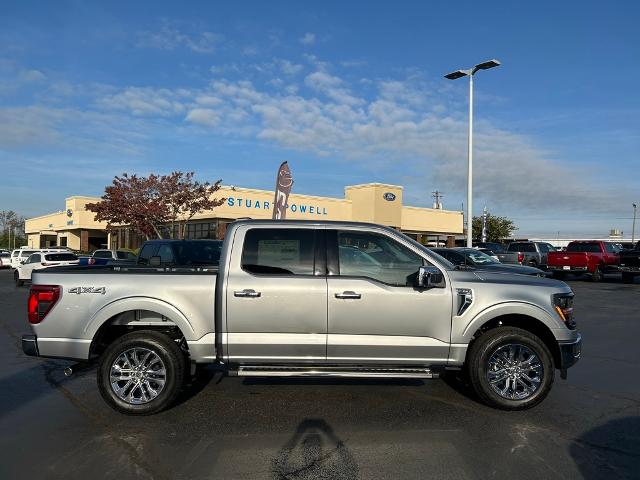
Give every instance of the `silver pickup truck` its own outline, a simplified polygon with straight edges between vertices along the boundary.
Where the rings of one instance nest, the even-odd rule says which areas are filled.
[[[23,351],[28,355],[98,362],[97,383],[103,398],[115,409],[126,414],[151,414],[170,406],[195,364],[213,363],[233,376],[305,376],[434,378],[448,370],[464,370],[479,399],[490,406],[511,410],[528,408],[542,401],[551,389],[556,368],[566,377],[566,371],[580,356],[581,338],[573,318],[573,291],[563,282],[534,276],[462,270],[395,230],[377,225],[343,222],[248,221],[233,222],[227,230],[218,272],[200,271],[196,268],[98,267],[56,268],[35,272],[28,303],[28,315],[33,334],[22,336]]]

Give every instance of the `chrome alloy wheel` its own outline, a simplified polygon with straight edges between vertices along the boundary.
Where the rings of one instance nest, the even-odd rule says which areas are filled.
[[[110,370],[110,384],[115,394],[122,400],[133,405],[145,404],[156,398],[163,389],[166,381],[166,371],[165,366],[161,359],[154,351],[144,348],[131,348],[121,353],[112,364]]]
[[[528,347],[521,344],[509,344],[499,347],[488,359],[487,380],[495,392],[503,398],[511,400],[520,400],[528,398],[536,392],[540,386],[544,375],[544,368],[537,354]]]

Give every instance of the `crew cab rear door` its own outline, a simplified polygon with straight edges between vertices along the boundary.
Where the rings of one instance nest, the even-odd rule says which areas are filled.
[[[312,226],[295,226],[253,225],[238,228],[234,236],[226,288],[226,337],[229,362],[246,364],[323,363],[326,359],[327,311],[327,287],[325,258],[324,229]]]
[[[452,305],[451,288],[448,284],[443,288],[424,289],[415,287],[415,279],[420,267],[427,264],[423,257],[385,233],[346,229],[342,230],[327,230],[328,302],[328,326],[327,363],[431,365],[446,363],[449,354]]]

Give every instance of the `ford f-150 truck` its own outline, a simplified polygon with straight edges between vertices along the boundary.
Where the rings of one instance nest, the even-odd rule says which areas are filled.
[[[580,357],[581,341],[573,316],[573,291],[563,282],[534,276],[459,269],[439,255],[391,228],[361,223],[244,220],[228,226],[218,271],[193,267],[160,268],[117,266],[61,268],[35,272],[28,303],[28,316],[33,332],[22,337],[23,351],[28,355],[98,362],[97,385],[106,402],[121,413],[150,415],[171,405],[184,381],[196,364],[213,363],[233,376],[305,376],[435,378],[446,370],[465,370],[480,400],[494,407],[511,410],[529,408],[543,400],[550,390],[557,368],[565,378],[567,369]]]
[[[550,252],[548,255],[548,269],[553,272],[554,278],[563,278],[567,273],[589,274],[592,281],[597,282],[602,280],[605,273],[617,272],[619,263],[619,250],[616,245],[610,242],[598,241],[573,241],[568,244],[565,252]]]
[[[623,283],[633,283],[635,276],[640,275],[640,241],[636,244],[634,249],[622,250],[619,253],[619,268],[622,274]]]

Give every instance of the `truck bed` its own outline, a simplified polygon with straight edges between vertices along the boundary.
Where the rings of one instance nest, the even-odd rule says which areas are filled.
[[[41,356],[59,356],[82,360],[89,359],[92,340],[105,321],[110,325],[145,326],[163,328],[179,327],[190,349],[193,344],[195,355],[215,356],[215,293],[217,282],[217,268],[151,268],[143,267],[90,266],[86,267],[56,267],[33,272],[33,285],[56,285],[60,287],[60,297],[42,322],[32,325],[38,340]]]

